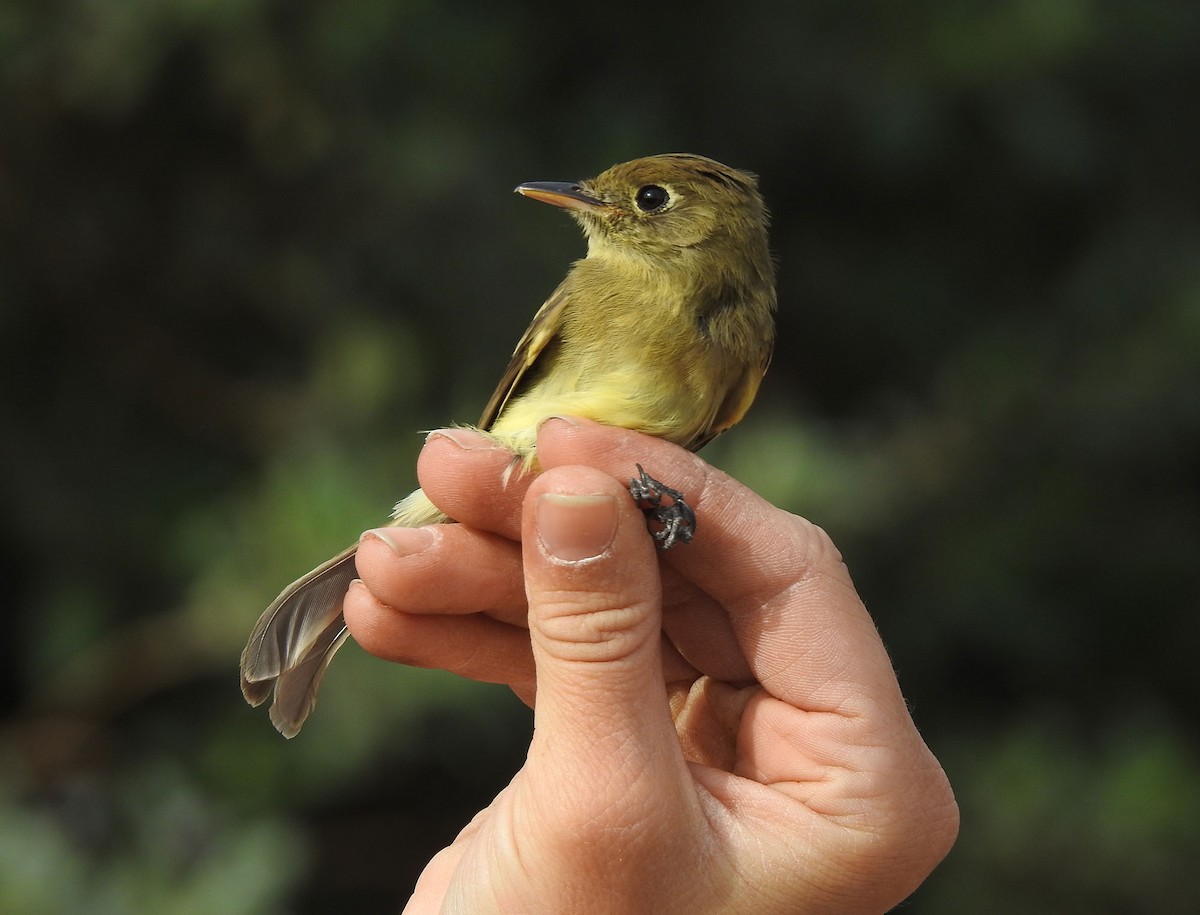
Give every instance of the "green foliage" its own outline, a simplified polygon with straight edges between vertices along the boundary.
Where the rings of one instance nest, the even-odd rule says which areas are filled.
[[[834,534],[877,620],[922,727],[947,767],[965,810],[960,847],[909,904],[916,912],[1185,912],[1200,908],[1200,894],[1179,877],[1200,852],[1196,644],[1200,641],[1200,212],[1199,128],[1190,87],[1200,78],[1200,6],[1180,0],[1117,4],[1072,0],[700,4],[660,21],[640,11],[599,30],[591,7],[412,0],[15,0],[0,6],[0,588],[10,611],[0,667],[0,911],[395,911],[419,868],[520,765],[529,719],[503,692],[345,652],[303,737],[286,744],[240,701],[236,657],[249,626],[279,587],[377,522],[413,485],[420,430],[475,418],[525,322],[582,247],[574,228],[508,193],[521,180],[592,175],[615,161],[669,149],[699,152],[758,171],[772,207],[781,281],[780,344],[758,406],[705,457]]]
[[[86,778],[64,782],[62,797],[54,804],[19,803],[6,792],[0,800],[0,907],[14,915],[103,912],[161,912],[182,915],[207,912],[260,913],[276,910],[278,898],[298,884],[307,856],[297,830],[277,817],[256,817],[233,811],[223,799],[202,792],[168,760],[160,758],[105,783],[101,798]]]
[[[1195,822],[1200,814],[1200,784],[1194,776],[1200,763],[1194,748],[1175,736],[1166,722],[1116,722],[1087,738],[1072,723],[1048,718],[967,741],[948,740],[942,757],[958,788],[964,826],[963,837],[945,867],[952,877],[933,880],[922,902],[934,911],[1061,913],[1191,912],[1196,900],[1177,878],[1192,866],[1197,850]]]

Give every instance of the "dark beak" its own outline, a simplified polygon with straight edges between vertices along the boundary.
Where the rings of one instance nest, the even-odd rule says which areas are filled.
[[[527,182],[516,187],[515,192],[540,201],[564,208],[594,213],[609,209],[609,204],[586,193],[579,184],[567,182]]]

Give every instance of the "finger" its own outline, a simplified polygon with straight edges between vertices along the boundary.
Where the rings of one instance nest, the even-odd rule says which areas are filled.
[[[507,622],[523,625],[526,609],[520,575],[520,552],[504,553],[502,538],[492,542],[468,532],[468,526],[501,532],[504,538],[516,538],[520,501],[534,477],[528,474],[505,481],[505,473],[511,469],[511,454],[471,428],[431,432],[419,464],[421,481],[432,499],[464,524],[446,529],[444,539],[417,558],[418,536],[390,528],[373,533],[407,556],[402,563],[389,563],[387,580],[378,580],[362,570],[369,542],[360,546],[359,571],[378,598],[387,604],[413,612],[463,613],[482,611]],[[673,647],[701,672],[725,680],[747,680],[751,675],[732,637],[729,621],[722,607],[677,574],[665,582],[664,628]],[[685,670],[668,657],[672,670],[681,676]]]
[[[475,528],[495,533],[515,541],[520,537],[520,512],[524,496],[535,474],[522,471],[520,464],[514,464],[514,455],[478,430],[466,428],[441,429],[430,433],[418,459],[417,472],[421,487],[438,508],[454,519]]]
[[[663,560],[723,606],[754,676],[770,693],[795,706],[814,710],[847,711],[881,700],[903,706],[887,654],[832,542],[819,527],[777,508],[688,451],[662,440],[573,418],[548,420],[539,430],[539,462],[544,469],[580,463],[595,467],[622,481],[634,475],[634,463],[641,463],[651,475],[682,491],[697,514],[696,540],[666,552]]]
[[[554,773],[551,796],[558,796],[563,772],[571,775],[572,794],[611,811],[610,805],[654,804],[685,812],[691,809],[680,787],[689,780],[666,700],[660,656],[660,587],[654,545],[645,533],[645,521],[619,483],[607,475],[585,467],[566,467],[541,475],[529,488],[523,518],[523,549],[532,641],[538,677],[534,740],[530,752],[531,773]]]
[[[752,681],[754,675],[741,649],[728,614],[720,603],[664,562],[660,565],[663,584],[663,629],[671,647],[699,673],[729,683]]]
[[[461,616],[421,615],[402,612],[379,601],[362,580],[354,580],[343,603],[344,618],[354,638],[368,652],[384,659],[417,667],[442,669],[477,681],[507,684],[523,698],[532,698],[535,680],[533,660],[527,631],[480,614]]]
[[[525,627],[526,607],[519,545],[502,537],[459,524],[440,524],[417,528],[387,527],[363,533],[355,560],[359,576],[380,602],[405,612],[423,614],[466,614],[484,612],[504,622]]]
[[[357,572],[369,595],[359,595],[343,609],[352,634],[367,651],[382,658],[414,666],[442,668],[475,680],[506,683],[532,705],[533,679],[520,545],[458,523],[414,528],[381,528],[363,533],[356,557]],[[673,645],[664,645],[664,674],[674,681],[696,676],[698,670],[682,658]],[[477,613],[504,627],[463,619]],[[445,616],[445,620],[422,622],[421,617]]]

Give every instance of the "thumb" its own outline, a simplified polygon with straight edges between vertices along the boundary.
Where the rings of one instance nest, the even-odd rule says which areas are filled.
[[[661,665],[661,588],[656,551],[643,517],[620,482],[590,467],[568,466],[546,471],[531,486],[524,505],[522,542],[531,635],[537,674],[534,739],[529,761],[549,765],[548,772],[572,771],[575,792],[587,786],[609,793],[623,782],[622,771],[645,781],[649,769],[659,768],[661,777],[676,778],[685,767],[666,698]]]

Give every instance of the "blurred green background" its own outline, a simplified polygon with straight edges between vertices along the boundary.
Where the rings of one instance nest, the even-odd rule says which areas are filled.
[[[760,173],[780,264],[780,337],[772,370],[749,420],[704,455],[771,499],[822,524],[840,545],[887,642],[919,725],[950,773],[964,812],[959,845],[907,907],[917,913],[1200,912],[1200,889],[1190,875],[1200,854],[1200,116],[1200,6],[1189,0],[1052,0],[692,3],[679,10],[471,0],[5,0],[0,6],[0,591],[0,912],[395,912],[423,864],[520,766],[530,715],[508,693],[343,652],[305,734],[288,744],[240,700],[235,665],[247,629],[281,586],[376,523],[413,484],[420,429],[475,418],[528,319],[584,246],[569,219],[510,193],[520,180],[587,177],[620,160],[667,150],[699,152]]]

